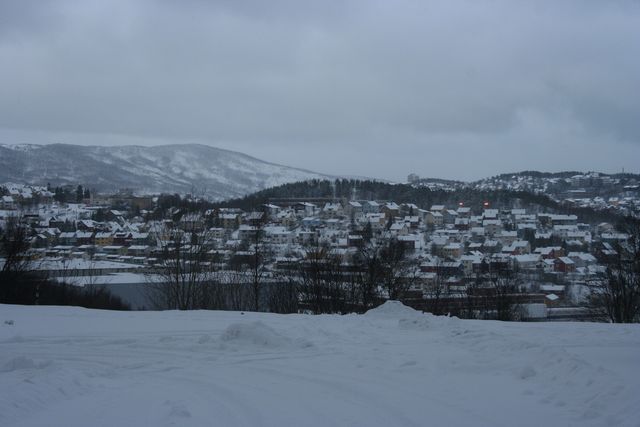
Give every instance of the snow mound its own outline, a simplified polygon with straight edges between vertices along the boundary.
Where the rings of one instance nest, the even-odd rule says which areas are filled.
[[[421,314],[421,313],[414,309],[405,305],[399,301],[390,300],[377,307],[366,312],[365,316],[377,318],[396,319],[412,318]]]
[[[276,349],[285,349],[310,347],[312,344],[306,340],[298,339],[292,339],[278,332],[274,329],[260,321],[255,321],[248,323],[234,323],[228,326],[221,336],[221,340],[225,343],[243,346]]]

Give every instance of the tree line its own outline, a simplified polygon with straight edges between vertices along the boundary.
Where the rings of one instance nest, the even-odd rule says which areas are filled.
[[[421,284],[420,267],[402,241],[379,234],[362,233],[363,242],[348,258],[317,239],[308,243],[303,258],[281,258],[279,268],[273,268],[273,253],[265,239],[263,226],[259,223],[228,261],[216,260],[206,232],[196,233],[165,224],[161,231],[163,246],[158,264],[148,274],[147,292],[155,308],[187,310],[195,309],[244,310],[284,313],[306,312],[315,314],[336,313],[363,313],[389,299],[401,300],[415,308],[438,314],[450,314],[468,318],[493,318],[501,320],[513,320],[518,317],[519,295],[523,294],[517,274],[506,265],[498,269],[489,267],[475,275],[465,292],[451,291],[443,267],[430,283]]]
[[[67,282],[59,283],[36,269],[33,261],[28,255],[30,244],[28,227],[22,223],[19,217],[11,217],[0,230],[0,262],[2,262],[0,272],[0,303],[9,304],[36,305],[68,305],[102,309],[127,310],[131,308],[119,298],[114,296],[103,287],[95,285],[79,287]]]

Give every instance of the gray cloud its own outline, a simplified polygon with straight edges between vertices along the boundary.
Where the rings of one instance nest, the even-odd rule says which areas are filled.
[[[505,0],[304,2],[294,1],[109,1],[71,0],[0,2],[0,128],[0,142],[55,142],[109,143],[198,141],[238,150],[270,160],[332,173],[349,173],[398,179],[413,171],[423,175],[471,178],[519,169],[558,169],[639,170],[640,144],[640,4],[635,1],[514,2]]]

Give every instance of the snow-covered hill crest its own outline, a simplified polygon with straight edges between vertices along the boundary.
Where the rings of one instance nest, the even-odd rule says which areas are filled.
[[[238,197],[266,188],[286,183],[328,177],[324,175],[305,170],[269,163],[240,153],[197,144],[169,145],[149,147],[145,146],[86,146],[62,144],[45,145],[0,145],[0,182],[19,182],[44,185],[79,184],[99,190],[113,190],[127,188],[142,192],[189,192],[215,199]]]

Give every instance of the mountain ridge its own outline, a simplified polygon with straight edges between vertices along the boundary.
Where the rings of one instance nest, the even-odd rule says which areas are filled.
[[[0,144],[0,181],[10,181],[19,180],[25,183],[43,185],[49,183],[53,185],[80,184],[102,191],[129,188],[139,192],[191,192],[213,199],[222,199],[249,194],[271,186],[311,179],[325,179],[334,177],[304,169],[286,166],[261,160],[243,153],[201,144],[171,144],[156,146],[128,145],[116,146],[91,146],[58,143],[45,145],[31,144]]]

